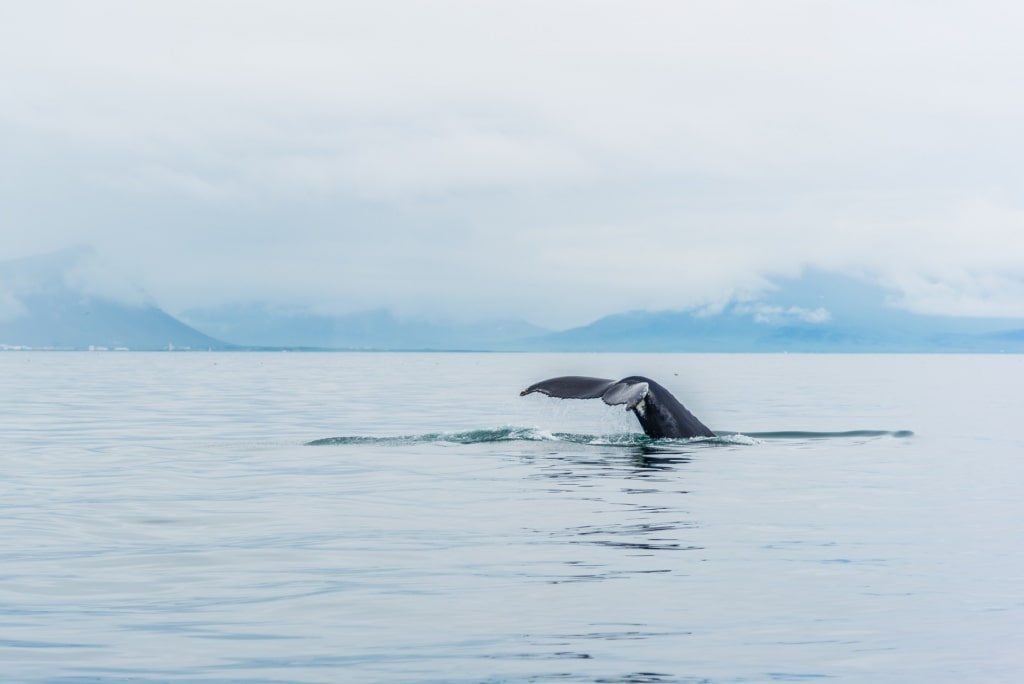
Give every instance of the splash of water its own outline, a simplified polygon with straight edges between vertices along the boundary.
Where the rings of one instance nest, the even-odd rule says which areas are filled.
[[[312,446],[339,445],[399,445],[428,443],[473,444],[521,441],[547,441],[599,446],[646,446],[663,443],[713,446],[720,445],[756,445],[763,440],[786,439],[839,439],[873,437],[909,438],[915,434],[911,431],[859,430],[831,432],[791,431],[761,432],[724,432],[714,437],[701,437],[689,439],[653,439],[640,433],[626,433],[599,435],[556,433],[536,428],[512,427],[502,427],[458,432],[443,432],[396,436],[342,436],[317,439],[306,444]]]
[[[466,444],[492,443],[518,441],[543,441],[566,442],[579,444],[628,445],[642,444],[651,441],[643,435],[629,434],[596,436],[592,435],[563,433],[554,433],[536,428],[510,427],[504,427],[458,432],[444,432],[382,437],[372,436],[342,436],[319,439],[306,443],[311,446],[336,445],[395,445],[433,443]]]

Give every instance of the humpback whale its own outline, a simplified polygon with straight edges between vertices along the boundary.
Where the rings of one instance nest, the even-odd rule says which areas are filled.
[[[520,396],[538,392],[551,397],[585,399],[600,398],[608,405],[624,405],[636,415],[645,433],[652,438],[672,438],[715,437],[714,433],[702,423],[665,388],[651,379],[640,376],[629,376],[617,381],[599,378],[576,376],[561,376],[537,382],[521,392]]]

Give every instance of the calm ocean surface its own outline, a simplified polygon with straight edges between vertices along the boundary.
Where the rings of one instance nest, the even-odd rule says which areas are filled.
[[[0,353],[0,682],[660,682],[848,681],[853,682],[1024,682],[1024,356],[465,354],[33,353]],[[533,381],[561,374],[648,375],[665,385],[713,430],[741,434],[704,442],[650,442],[622,408],[517,393]]]

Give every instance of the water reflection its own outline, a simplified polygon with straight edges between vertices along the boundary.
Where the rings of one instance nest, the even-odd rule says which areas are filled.
[[[643,479],[675,473],[695,459],[697,450],[679,445],[664,445],[646,444],[619,448],[574,446],[540,454],[535,451],[517,454],[521,459],[535,466],[535,472],[529,477],[551,479],[567,484],[576,484],[596,478],[608,478]]]
[[[626,445],[560,443],[556,451],[547,443],[543,450],[517,454],[521,464],[528,466],[527,480],[543,485],[541,491],[560,502],[556,505],[567,513],[541,526],[535,526],[528,530],[537,545],[554,547],[563,571],[547,568],[542,579],[549,585],[620,580],[644,576],[650,583],[656,577],[681,572],[690,562],[675,552],[703,550],[695,535],[699,523],[686,506],[691,488],[686,485],[688,472],[706,446],[683,442],[646,442]]]
[[[691,518],[682,516],[687,514],[678,508],[665,506],[634,506],[632,510],[645,518],[637,522],[623,522],[620,511],[614,511],[614,522],[604,522],[568,527],[562,530],[553,532],[551,536],[573,545],[590,545],[634,551],[667,551],[694,550],[702,548],[683,538],[678,532],[697,528],[697,523]]]
[[[653,447],[642,447],[638,453],[631,454],[630,460],[636,471],[670,471],[675,470],[676,466],[690,463],[693,459],[689,452],[680,450],[672,450],[651,446]]]

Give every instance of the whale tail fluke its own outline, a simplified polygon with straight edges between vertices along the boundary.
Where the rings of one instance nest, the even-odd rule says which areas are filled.
[[[626,409],[632,409],[647,396],[649,387],[647,382],[630,378],[618,381],[600,378],[577,376],[562,376],[537,382],[521,392],[521,396],[536,392],[557,398],[566,398],[587,399],[600,398],[608,405],[626,405]]]
[[[641,376],[632,376],[617,380],[579,376],[560,376],[535,383],[521,392],[521,397],[535,392],[558,398],[591,399],[600,398],[608,405],[624,405],[636,415],[645,433],[652,438],[677,438],[710,437],[715,434],[688,411],[669,391],[652,380]]]

